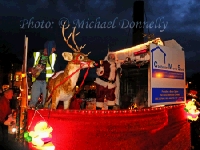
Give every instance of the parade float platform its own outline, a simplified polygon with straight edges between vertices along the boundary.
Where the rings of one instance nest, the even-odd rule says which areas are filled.
[[[53,110],[43,109],[37,110],[40,114],[35,113],[35,110],[28,110],[28,124],[29,126],[31,121],[30,131],[38,121],[42,121],[41,114],[52,128],[53,128],[52,137],[52,142],[55,146],[55,150],[104,150],[108,149],[117,150],[177,150],[189,150],[191,145],[190,140],[190,123],[187,122],[186,115],[184,109],[184,105],[171,105],[173,106],[168,106],[151,108],[147,108],[139,110],[79,110],[65,110],[61,109]],[[29,144],[31,150],[35,148],[31,148],[31,144]],[[34,113],[36,114],[34,118],[33,117]]]

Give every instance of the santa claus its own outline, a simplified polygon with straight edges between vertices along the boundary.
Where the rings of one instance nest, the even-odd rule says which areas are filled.
[[[113,109],[113,106],[118,105],[116,99],[118,95],[119,91],[116,92],[116,87],[119,86],[118,83],[118,79],[116,83],[117,75],[117,68],[120,68],[120,66],[117,62],[116,64],[116,59],[115,54],[109,53],[105,59],[100,61],[99,66],[97,66],[97,68],[96,72],[98,76],[94,82],[96,83],[96,108],[97,110],[101,110],[104,108],[104,104],[106,101],[109,110]],[[117,90],[119,89],[118,87]]]

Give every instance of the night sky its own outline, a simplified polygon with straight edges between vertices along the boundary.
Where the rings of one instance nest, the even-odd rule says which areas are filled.
[[[7,0],[8,1],[0,1],[0,43],[6,43],[11,47],[12,51],[22,58],[23,54],[24,35],[27,35],[29,39],[29,50],[34,49],[43,49],[44,42],[47,40],[55,40],[57,45],[57,51],[62,68],[66,65],[61,56],[61,53],[65,51],[72,52],[65,43],[62,37],[60,25],[65,20],[72,25],[70,27],[65,33],[67,37],[72,30],[72,27],[77,26],[77,32],[81,32],[76,38],[77,44],[80,45],[86,44],[86,46],[81,52],[87,53],[91,50],[90,58],[94,60],[103,59],[107,53],[108,43],[111,51],[115,51],[124,48],[131,47],[132,43],[132,29],[131,25],[133,10],[133,1],[109,0],[75,0],[71,1],[57,0],[38,0],[27,3],[23,1],[20,2]],[[199,28],[200,20],[199,16],[200,12],[200,3],[196,0],[181,0],[177,1],[173,0],[164,1],[156,0],[148,0],[145,4],[145,12],[146,14],[145,21],[149,24],[145,26],[145,32],[149,31],[155,35],[155,37],[160,37],[163,41],[174,39],[183,47],[185,52],[187,76],[189,76],[193,73],[200,71],[200,67],[196,66],[200,63],[199,52],[200,26]],[[95,26],[92,21],[101,23],[105,22],[105,25]],[[94,70],[90,74],[95,74]],[[152,26],[148,25],[153,22]],[[40,25],[37,21],[41,22]]]

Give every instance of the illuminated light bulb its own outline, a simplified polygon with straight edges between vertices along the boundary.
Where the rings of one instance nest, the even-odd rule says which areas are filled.
[[[16,128],[12,128],[12,132],[15,133],[16,132]]]
[[[163,76],[164,75],[160,73],[156,73],[156,78],[162,78]]]
[[[48,147],[41,149],[44,150],[55,150],[55,146],[48,146]]]
[[[39,138],[33,138],[32,140],[32,144],[35,145],[36,145],[40,147],[44,145],[44,142],[40,139],[42,138],[37,137]]]

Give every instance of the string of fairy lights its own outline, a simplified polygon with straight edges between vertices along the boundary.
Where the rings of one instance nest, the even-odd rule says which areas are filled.
[[[31,119],[30,123],[28,127],[28,131],[29,130],[32,124],[33,120],[34,119],[36,114],[38,113],[39,115],[43,120],[44,121],[46,122],[45,118],[42,116],[40,112],[36,109],[34,112],[34,114],[32,118]]]

